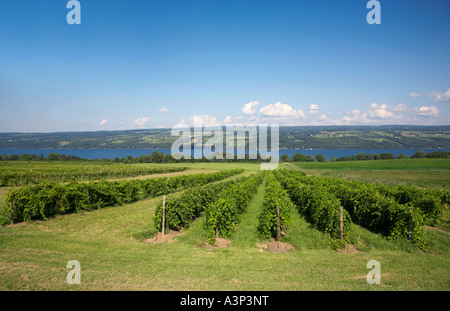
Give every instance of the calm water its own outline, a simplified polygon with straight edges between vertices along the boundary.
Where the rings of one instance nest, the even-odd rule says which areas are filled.
[[[93,159],[97,158],[100,159],[104,158],[106,159],[123,158],[128,156],[137,157],[144,155],[149,155],[154,149],[0,149],[0,155],[29,154],[43,155],[47,157],[49,153],[54,153],[78,156],[82,158]],[[333,156],[336,158],[344,156],[356,155],[361,152],[373,154],[378,153],[391,153],[396,156],[400,153],[410,156],[420,149],[335,149],[331,150],[280,150],[280,156],[284,154],[288,155],[290,158],[293,154],[298,153],[314,156],[320,153],[325,156],[328,160]],[[435,151],[450,151],[450,149],[422,149],[427,153]],[[166,154],[170,153],[171,149],[155,149],[159,152]]]

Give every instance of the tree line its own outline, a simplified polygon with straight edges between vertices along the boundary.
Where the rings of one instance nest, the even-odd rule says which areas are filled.
[[[98,159],[99,158],[92,159],[82,158],[78,156],[74,156],[62,154],[51,153],[46,157],[42,154],[38,156],[34,154],[6,155],[0,155],[0,161],[57,161],[68,162],[72,161],[95,162],[126,163],[124,164],[139,163],[175,163],[198,162],[229,162],[242,161],[259,163],[264,162],[270,162],[270,159],[264,160],[260,158],[259,153],[255,159],[250,159],[250,155],[246,154],[244,159],[228,159],[226,153],[223,154],[223,159],[207,159],[206,157],[202,157],[202,159],[176,159],[170,154],[165,154],[154,149],[149,155],[143,155],[136,157],[129,156],[120,158],[116,157],[113,159],[104,158]]]
[[[427,153],[422,150],[418,150],[415,154],[410,157],[405,154],[399,154],[396,156],[391,153],[383,153],[367,154],[363,152],[354,155],[335,158],[334,156],[331,157],[330,162],[343,161],[377,160],[401,159],[424,158],[450,158],[450,152],[444,151],[436,151]],[[327,158],[320,153],[313,157],[310,155],[305,155],[300,153],[296,153],[290,157],[284,154],[279,158],[283,162],[327,162]]]
[[[227,159],[226,154],[223,155],[223,159],[208,159],[204,157],[201,159],[176,159],[170,154],[165,154],[154,149],[149,155],[142,155],[138,157],[134,157],[130,156],[121,158],[117,157],[113,159],[102,158],[100,159],[96,158],[91,160],[77,156],[67,155],[63,154],[51,153],[46,157],[41,153],[39,156],[34,154],[6,155],[0,155],[0,161],[59,161],[68,162],[73,161],[96,162],[109,162],[130,164],[133,163],[175,163],[198,162],[231,162],[240,161],[260,163],[270,161],[270,159],[266,160],[261,159],[258,153],[257,159],[250,159],[250,155],[246,154],[244,159],[240,160],[232,159]],[[427,153],[422,150],[418,150],[415,154],[410,157],[405,154],[399,154],[396,156],[391,153],[377,153],[371,154],[362,152],[354,155],[335,158],[333,155],[328,162],[343,161],[376,160],[398,159],[421,158],[450,158],[450,152],[444,151],[436,151]],[[326,157],[320,153],[313,157],[310,155],[305,155],[300,153],[296,153],[290,157],[285,154],[281,155],[280,162],[327,162]]]

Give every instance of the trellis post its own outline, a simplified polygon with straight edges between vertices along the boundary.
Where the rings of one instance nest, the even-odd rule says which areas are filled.
[[[411,242],[412,238],[412,226],[413,218],[412,209],[412,205],[410,208],[410,216],[411,218],[409,226],[409,239]]]
[[[163,195],[163,200],[162,215],[162,235],[164,235],[165,227],[165,195]]]
[[[217,223],[217,219],[216,221],[215,228],[215,238],[216,240],[219,239],[219,232]],[[213,205],[212,207],[213,211],[215,209],[215,205]]]
[[[281,238],[280,225],[280,211],[278,203],[276,206],[277,218],[277,242],[281,242]]]
[[[13,223],[14,207],[14,194],[12,194],[11,197],[11,223]]]

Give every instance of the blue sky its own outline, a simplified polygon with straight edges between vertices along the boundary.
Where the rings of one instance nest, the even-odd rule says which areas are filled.
[[[81,0],[81,25],[70,25],[66,22],[67,0],[28,1],[18,0],[0,0],[0,132],[21,131],[26,132],[80,131],[167,127],[180,123],[191,123],[194,116],[204,116],[204,124],[249,123],[277,123],[281,125],[344,125],[405,124],[450,125],[450,4],[448,0],[413,1],[399,0],[393,1],[381,0],[381,25],[369,25],[366,21],[366,0],[306,0],[284,1],[220,0],[196,1],[192,0],[120,1]]]

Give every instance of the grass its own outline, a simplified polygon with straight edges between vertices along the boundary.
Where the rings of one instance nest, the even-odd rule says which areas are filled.
[[[395,160],[374,160],[327,162],[297,162],[296,164],[303,169],[329,169],[340,170],[344,169],[359,170],[434,170],[450,170],[450,159],[417,159]]]
[[[260,170],[260,164],[258,163],[233,162],[227,163],[217,163],[197,162],[193,163],[189,162],[185,162],[181,163],[167,163],[157,164],[153,163],[133,164],[136,165],[140,165],[148,167],[154,167],[152,166],[159,167],[187,167],[190,169],[199,169],[218,170],[222,170],[240,168],[247,170],[255,171]]]
[[[172,243],[156,244],[145,243],[145,239],[153,235],[153,217],[155,209],[161,197],[141,201],[131,204],[76,214],[60,216],[50,220],[15,224],[0,228],[0,290],[201,290],[261,290],[293,291],[300,290],[388,290],[449,290],[450,244],[449,234],[427,229],[425,238],[430,248],[430,253],[422,253],[410,245],[408,241],[391,242],[376,234],[354,225],[351,239],[361,252],[354,253],[342,253],[332,249],[329,238],[315,229],[293,209],[293,223],[285,241],[290,243],[297,249],[289,253],[275,253],[261,252],[256,245],[260,240],[256,232],[257,220],[264,196],[264,184],[262,184],[243,215],[239,225],[231,238],[231,247],[220,249],[208,249],[200,247],[206,240],[203,228],[204,217],[199,218]],[[369,285],[364,278],[370,270],[365,265],[373,258],[381,263],[381,285]],[[71,260],[78,260],[81,265],[81,285],[69,285],[66,281],[68,270],[65,265]],[[248,168],[244,174],[253,174],[255,166],[244,163]],[[229,164],[215,168],[230,168]],[[168,196],[177,196],[181,193],[173,193]]]
[[[406,160],[380,160],[358,161],[326,162],[298,162],[294,164],[302,170],[311,175],[334,177],[348,179],[355,179],[370,182],[375,182],[393,185],[412,185],[422,187],[443,188],[450,189],[450,159],[408,159]]]
[[[232,248],[209,250],[198,247],[196,237],[201,236],[202,220],[195,223],[175,243],[159,244],[149,244],[132,237],[134,233],[144,231],[152,227],[152,217],[158,198],[122,206],[101,210],[58,217],[49,221],[19,224],[0,229],[0,290],[227,290],[425,290],[448,290],[448,247],[438,254],[409,253],[371,242],[367,250],[353,254],[343,254],[325,247],[315,248],[308,244],[294,252],[285,254],[262,253],[254,246],[255,236],[242,237],[237,230],[232,240]],[[382,284],[378,286],[368,285],[364,278],[368,271],[365,265],[371,258],[381,262]],[[68,270],[65,266],[69,260],[78,260],[81,264],[81,285],[68,285],[65,280]],[[441,239],[448,241],[440,232],[432,232]],[[300,242],[302,234],[295,238]],[[244,214],[243,219],[245,226],[245,217],[252,217]]]

